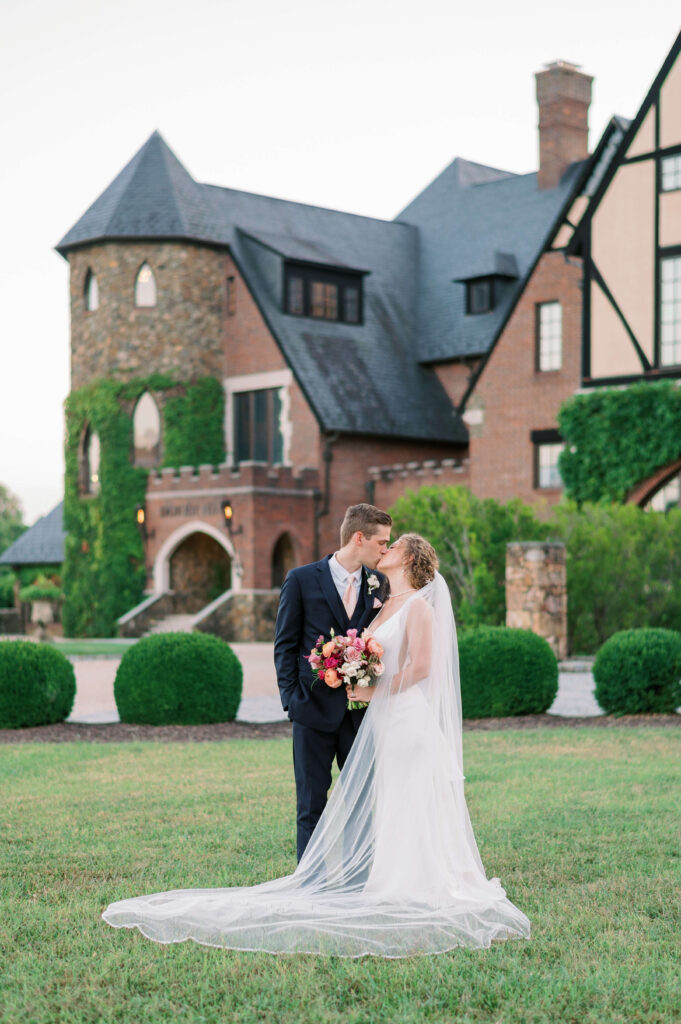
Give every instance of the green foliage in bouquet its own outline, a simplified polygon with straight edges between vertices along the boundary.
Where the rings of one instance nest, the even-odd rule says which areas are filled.
[[[550,707],[556,697],[558,686],[558,667],[556,658],[547,641],[528,630],[482,626],[466,631],[459,639],[462,712],[465,718],[501,717],[543,713]]]
[[[42,725],[64,721],[72,710],[76,689],[75,675],[72,665],[65,656],[51,646],[25,641],[5,641],[0,644],[0,728],[18,728]]]
[[[565,442],[559,465],[568,496],[580,503],[587,501],[609,501],[622,502],[635,486],[661,468],[681,458],[681,390],[671,382],[639,382],[624,390],[611,388],[573,396],[562,405],[558,418],[558,425]]]
[[[681,633],[666,629],[641,628],[621,631],[612,635],[599,651],[594,665],[595,695],[600,706],[606,713],[618,715],[648,713],[673,713],[681,704]]]
[[[236,717],[241,698],[243,674],[241,663],[229,645],[216,636],[200,633],[164,633],[143,638],[126,651],[119,666],[114,683],[114,694],[120,718],[125,722],[156,725],[177,724],[196,724],[231,721]]]

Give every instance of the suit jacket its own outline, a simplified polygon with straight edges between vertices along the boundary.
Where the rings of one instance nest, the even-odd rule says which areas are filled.
[[[320,635],[328,639],[332,627],[336,634],[345,634],[349,628],[357,628],[360,633],[377,614],[374,603],[386,590],[386,577],[375,571],[380,587],[369,592],[367,581],[372,572],[363,567],[359,595],[353,617],[349,619],[331,574],[329,563],[330,555],[320,561],[293,569],[287,575],[281,590],[275,633],[274,658],[282,705],[291,720],[324,732],[332,732],[338,728],[347,709],[347,697],[344,686],[333,689],[316,677],[305,658],[315,646]],[[353,716],[364,714],[353,711]]]

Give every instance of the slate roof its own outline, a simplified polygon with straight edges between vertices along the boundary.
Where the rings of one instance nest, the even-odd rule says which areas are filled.
[[[96,241],[150,238],[188,240],[228,247],[299,384],[324,430],[460,443],[467,441],[467,431],[429,364],[488,353],[523,288],[526,277],[584,178],[589,161],[571,165],[556,189],[538,190],[536,174],[519,175],[457,158],[391,222],[195,182],[156,131],[56,247],[65,256],[72,247]],[[293,260],[364,272],[364,324],[350,325],[290,316],[282,311],[283,260]],[[492,274],[500,279],[495,308],[487,314],[466,315],[465,309],[466,279]]]
[[[419,356],[425,363],[486,354],[524,285],[524,278],[544,246],[566,202],[571,198],[583,164],[573,164],[555,189],[538,190],[536,173],[516,175],[457,158],[418,196],[395,219],[418,229],[420,245],[419,291]],[[506,287],[498,304],[490,313],[466,315],[466,279],[500,272],[494,269],[497,254],[514,257],[518,279]]]
[[[64,541],[66,534],[63,528],[63,502],[60,502],[51,512],[41,518],[10,545],[0,556],[0,565],[20,566],[24,565],[61,564],[64,560]]]
[[[64,256],[72,247],[95,241],[140,238],[185,239],[228,247],[285,357],[324,430],[466,444],[468,433],[434,372],[417,361],[416,276],[418,241],[416,229],[405,225],[194,182],[156,131],[106,190],[56,246]],[[284,257],[364,271],[364,324],[350,325],[290,316],[282,312],[281,289]]]

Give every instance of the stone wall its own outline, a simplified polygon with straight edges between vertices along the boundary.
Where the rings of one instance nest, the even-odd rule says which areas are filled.
[[[506,565],[506,625],[511,628],[529,629],[547,640],[558,658],[563,660],[567,655],[567,597],[565,545],[559,542],[516,542],[507,544]]]
[[[194,624],[194,629],[216,635],[229,642],[273,642],[280,591],[276,590],[245,590],[236,593],[232,591],[217,600],[201,619]]]
[[[71,388],[76,390],[95,377],[108,376],[124,379],[160,371],[185,380],[200,376],[223,377],[223,326],[226,314],[227,253],[212,247],[173,242],[131,242],[121,243],[110,242],[85,246],[69,252],[71,305]],[[146,261],[154,273],[157,289],[157,306],[149,308],[137,308],[134,303],[134,288],[137,272]],[[99,292],[99,308],[93,312],[85,309],[84,287],[88,268],[96,275]]]

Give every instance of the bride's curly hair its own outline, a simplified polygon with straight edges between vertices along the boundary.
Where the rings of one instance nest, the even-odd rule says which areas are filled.
[[[405,573],[408,581],[415,589],[420,589],[433,580],[434,576],[439,564],[438,558],[432,545],[420,535],[413,533],[407,533],[400,536],[406,557],[411,559],[405,566]]]

